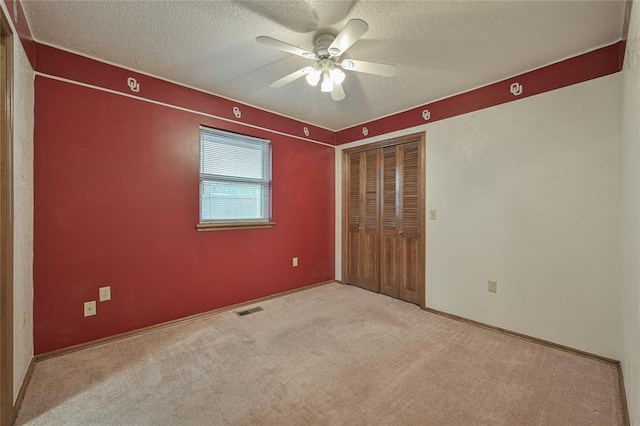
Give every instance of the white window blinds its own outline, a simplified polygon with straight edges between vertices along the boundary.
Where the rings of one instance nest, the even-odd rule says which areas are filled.
[[[271,173],[270,142],[267,140],[201,127],[200,132],[200,223],[231,222],[267,222],[270,218],[270,195]]]

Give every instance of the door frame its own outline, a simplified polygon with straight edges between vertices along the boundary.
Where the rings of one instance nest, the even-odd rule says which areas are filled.
[[[4,112],[0,117],[2,130],[0,136],[0,282],[0,426],[8,426],[12,423],[14,411],[13,400],[13,109],[12,105],[13,93],[13,33],[5,12],[0,8],[0,34],[2,43],[5,47],[5,64],[4,77],[6,81],[6,89],[0,101],[4,107]]]
[[[419,272],[420,282],[424,284],[418,287],[419,308],[426,310],[426,216],[425,212],[426,208],[426,132],[423,131],[354,147],[342,150],[341,220],[341,256],[342,282],[347,284],[347,274],[349,270],[349,257],[347,251],[348,226],[347,219],[348,194],[349,176],[349,155],[365,151],[393,146],[417,141],[419,146],[419,150],[422,154],[419,159],[419,184],[418,188],[419,206],[419,216],[421,239],[419,257],[422,261]]]

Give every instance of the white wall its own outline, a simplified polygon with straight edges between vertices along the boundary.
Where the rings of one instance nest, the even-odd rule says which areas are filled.
[[[427,210],[437,209],[437,221],[427,221],[427,270],[426,299],[428,307],[615,359],[620,357],[619,279],[620,230],[620,151],[621,75],[616,74],[488,109],[340,147],[344,148],[426,129],[427,159]],[[336,276],[341,277],[340,252],[340,225],[339,211],[336,217]],[[340,149],[337,149],[336,204],[341,205]],[[487,293],[487,280],[498,280],[498,294]]]
[[[13,139],[14,171],[14,304],[14,332],[13,392],[15,401],[33,355],[33,155],[34,89],[34,72],[14,28],[13,48],[14,62]],[[7,13],[5,4],[1,1],[3,9]]]
[[[640,425],[640,120],[640,2],[633,2],[632,11],[623,71],[622,166],[622,289],[621,293],[622,333],[622,349],[621,360],[631,421],[631,425]]]

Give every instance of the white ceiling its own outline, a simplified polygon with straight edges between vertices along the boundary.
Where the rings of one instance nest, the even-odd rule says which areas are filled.
[[[496,81],[618,41],[621,37],[625,6],[624,1],[347,1],[123,1],[26,1],[23,6],[36,40],[184,84],[334,130],[342,129]],[[400,68],[397,77],[389,78],[349,72],[343,85],[347,96],[345,100],[336,102],[301,79],[279,89],[269,88],[270,83],[310,63],[306,59],[263,46],[254,41],[257,36],[266,35],[311,50],[318,31],[338,33],[351,17],[367,21],[371,29],[342,57],[397,64]]]

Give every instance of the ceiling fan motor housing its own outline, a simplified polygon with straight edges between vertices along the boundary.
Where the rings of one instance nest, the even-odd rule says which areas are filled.
[[[343,52],[329,52],[329,48],[335,39],[335,36],[331,34],[322,34],[317,37],[315,45],[314,53],[320,58],[327,58],[333,56],[338,56]]]

